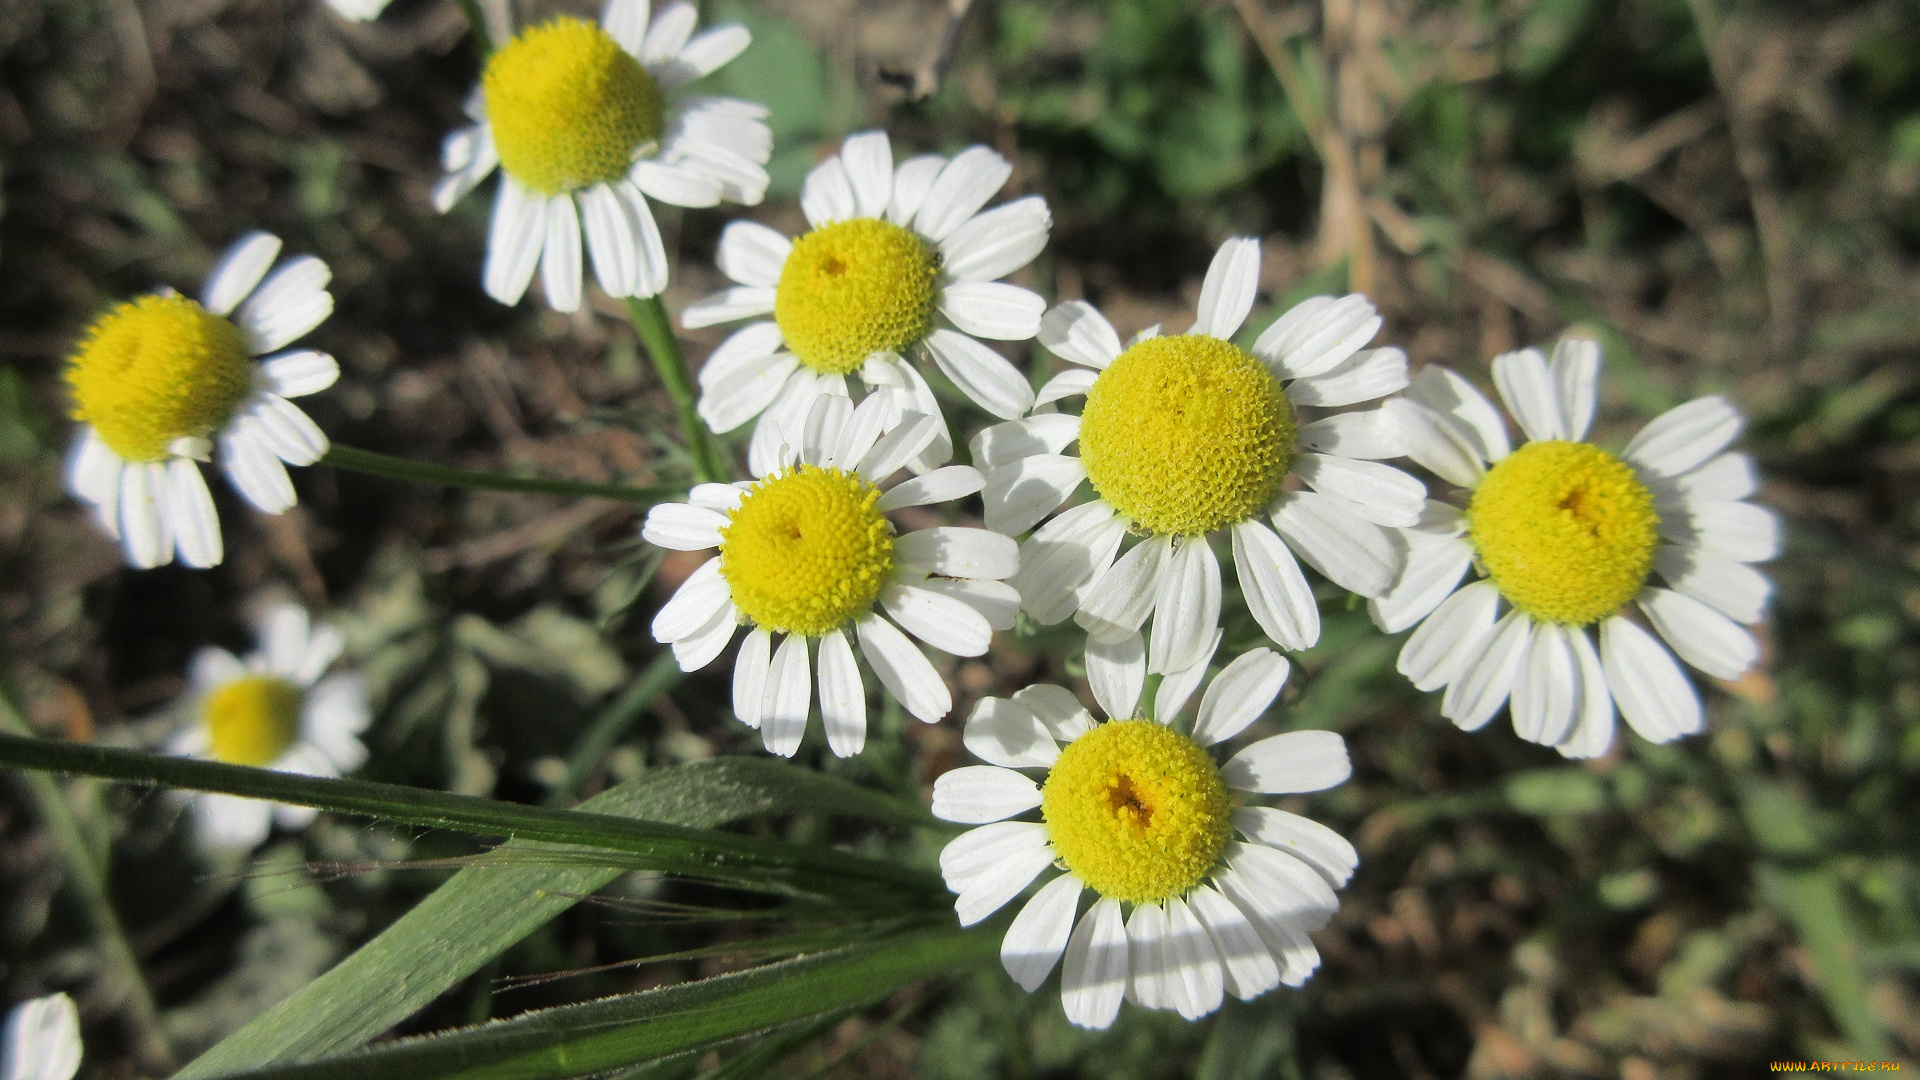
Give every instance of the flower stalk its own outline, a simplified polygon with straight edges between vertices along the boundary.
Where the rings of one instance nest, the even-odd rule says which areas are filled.
[[[630,319],[676,409],[696,476],[700,482],[724,483],[732,480],[731,472],[695,407],[695,394],[688,366],[666,311],[658,296],[626,298]]]

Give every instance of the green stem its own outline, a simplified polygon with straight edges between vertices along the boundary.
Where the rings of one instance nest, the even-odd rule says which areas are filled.
[[[600,498],[646,506],[684,495],[684,487],[640,487],[510,475],[442,466],[335,444],[322,459],[327,464],[357,472],[426,484],[518,492]]]
[[[573,801],[582,785],[619,738],[655,701],[681,680],[683,675],[673,654],[668,650],[658,655],[621,696],[599,715],[577,743],[567,762],[565,775],[550,789],[545,800],[546,806],[561,807]]]
[[[168,1073],[173,1067],[173,1057],[160,1026],[155,1002],[111,901],[105,877],[60,786],[45,773],[29,772],[22,776],[43,824],[65,863],[67,883],[77,898],[98,949],[119,985],[114,989],[133,1031],[136,1053],[147,1067]],[[0,693],[0,731],[29,737],[33,733],[8,696]]]
[[[476,0],[459,0],[459,4],[467,19],[471,31],[474,36],[484,59],[494,51],[494,47],[484,14]]]
[[[677,411],[689,454],[692,458],[696,475],[703,482],[729,482],[732,477],[710,433],[695,409],[695,395],[687,363],[664,306],[658,296],[650,297],[629,297],[626,301],[630,319]]]

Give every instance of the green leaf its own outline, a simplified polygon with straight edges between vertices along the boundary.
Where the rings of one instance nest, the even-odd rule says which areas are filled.
[[[336,967],[202,1055],[177,1075],[183,1080],[272,1063],[301,1060],[362,1045],[402,1021],[557,915],[624,872],[620,867],[504,864],[464,870]],[[812,810],[886,823],[916,824],[931,820],[924,812],[874,792],[788,764],[761,759],[729,758],[694,763],[650,774],[607,791],[580,805],[594,814],[711,829],[768,813]],[[514,842],[501,849],[512,853],[535,846]]]
[[[1819,991],[1851,1051],[1866,1057],[1885,1058],[1892,1052],[1885,1032],[1870,1007],[1860,952],[1866,936],[1848,912],[1838,879],[1827,868],[1789,870],[1762,863],[1754,868],[1759,894],[1767,904],[1790,921],[1813,962]]]
[[[509,1020],[394,1043],[325,1060],[248,1071],[195,1069],[194,1075],[243,1076],[258,1080],[381,1080],[430,1076],[447,1080],[549,1080],[590,1075],[735,1039],[794,1021],[865,1006],[883,999],[900,986],[954,971],[994,956],[1000,934],[990,928],[968,930],[944,930],[880,938],[834,951],[670,987],[529,1013]]]
[[[1518,811],[1536,816],[1546,817],[1597,813],[1606,809],[1609,803],[1604,781],[1582,766],[1570,766],[1533,770],[1513,774],[1506,779],[1504,786],[1508,802]]]

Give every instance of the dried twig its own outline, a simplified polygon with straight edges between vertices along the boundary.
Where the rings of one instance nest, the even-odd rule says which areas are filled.
[[[911,69],[904,69],[882,64],[876,71],[876,77],[881,84],[904,90],[910,100],[925,100],[936,93],[956,55],[966,20],[973,6],[973,0],[948,0],[946,20],[935,48],[921,64]]]

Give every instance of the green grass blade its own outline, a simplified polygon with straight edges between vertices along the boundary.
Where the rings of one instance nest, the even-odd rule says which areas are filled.
[[[603,866],[506,865],[463,870],[367,944],[292,997],[276,1005],[192,1062],[178,1076],[184,1080],[347,1050],[371,1040],[413,1014],[554,917],[625,871]],[[788,764],[761,759],[725,758],[655,772],[609,790],[581,804],[581,811],[693,827],[713,828],[771,813],[811,810],[882,822],[909,823],[924,819],[925,812],[880,794]],[[502,851],[529,846],[515,842]]]
[[[506,1021],[402,1041],[330,1059],[247,1071],[200,1073],[263,1080],[396,1080],[430,1076],[447,1080],[552,1080],[590,1075],[726,1041],[799,1020],[870,1005],[902,986],[989,959],[997,950],[999,933],[988,928],[965,931],[949,929],[880,939],[821,954],[660,989],[534,1012]]]

